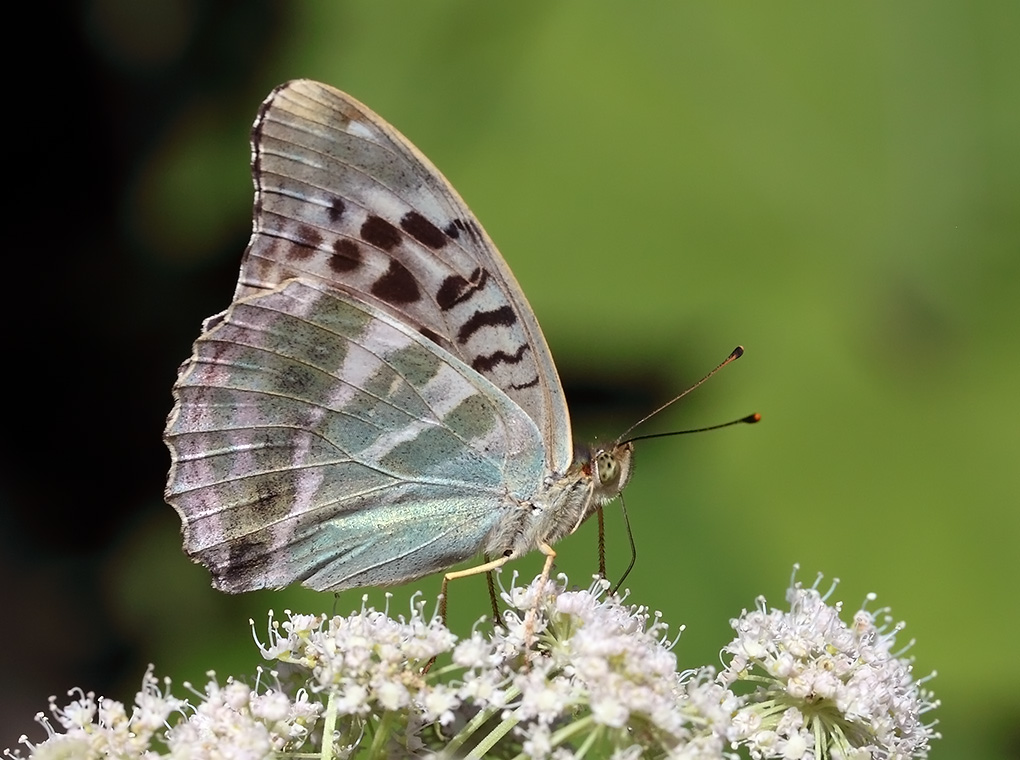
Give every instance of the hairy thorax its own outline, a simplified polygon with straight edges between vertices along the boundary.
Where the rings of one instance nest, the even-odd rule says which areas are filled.
[[[490,557],[506,556],[517,557],[532,551],[542,544],[549,545],[574,532],[599,508],[613,500],[626,486],[632,470],[633,446],[630,442],[606,447],[579,445],[575,447],[574,459],[568,471],[560,476],[550,476],[533,499],[520,505],[520,518],[504,526],[510,528],[493,533],[486,544],[486,554]]]

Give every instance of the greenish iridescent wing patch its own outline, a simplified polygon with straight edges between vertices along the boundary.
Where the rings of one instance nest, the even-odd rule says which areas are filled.
[[[290,280],[266,294],[240,299],[200,337],[175,386],[176,405],[167,426],[167,440],[173,460],[166,497],[183,519],[187,553],[210,568],[218,587],[232,592],[297,582],[319,590],[394,584],[441,570],[481,552],[487,536],[540,488],[545,468],[541,435],[531,417],[483,376],[374,305],[319,283]]]

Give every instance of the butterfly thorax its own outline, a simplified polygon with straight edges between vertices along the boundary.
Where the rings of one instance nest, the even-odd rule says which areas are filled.
[[[504,522],[503,529],[492,533],[486,545],[486,555],[491,556],[509,555],[513,557],[522,556],[544,543],[550,545],[575,532],[585,520],[620,494],[629,480],[632,469],[633,444],[623,443],[610,446],[576,445],[571,467],[563,474],[550,476],[533,499],[523,506],[521,517],[512,531],[505,529],[510,526]]]

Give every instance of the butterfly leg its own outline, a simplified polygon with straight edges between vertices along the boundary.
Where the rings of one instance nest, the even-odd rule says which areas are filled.
[[[523,630],[523,640],[526,648],[530,649],[535,637],[535,630],[539,601],[552,572],[553,565],[557,555],[554,549],[548,543],[540,542],[537,547],[546,557],[536,590],[536,595],[534,603],[525,615]],[[483,573],[490,574],[508,562],[512,555],[509,551],[504,555],[474,567],[451,572],[445,574],[441,588],[441,594],[439,612],[442,622],[446,625],[447,609],[447,589],[450,581]],[[494,602],[494,612],[499,616]],[[426,671],[432,665],[431,661],[426,667]],[[490,594],[495,592],[490,585]]]
[[[490,571],[486,573],[487,584],[493,615],[493,624],[496,625],[504,626],[500,611],[495,587],[494,572]]]
[[[494,572],[490,570],[486,574],[487,587],[493,616],[492,618],[494,626],[499,625],[504,626],[499,608],[495,585]],[[487,554],[483,554],[483,561],[487,563],[492,558]]]
[[[510,558],[510,551],[506,554],[493,560],[487,561],[480,565],[462,570],[445,573],[441,589],[441,595],[439,611],[442,622],[446,625],[447,603],[447,588],[450,581],[456,579],[484,573],[488,574],[504,565]],[[498,610],[493,602],[494,611],[498,614]],[[494,591],[490,585],[490,594]]]
[[[599,574],[601,578],[606,578],[605,547],[605,530],[603,509],[599,506],[596,511],[598,526],[598,556]]]
[[[477,566],[444,574],[440,595],[439,611],[440,619],[445,627],[447,623],[447,601],[448,595],[447,588],[450,581],[456,579],[484,573],[488,574],[490,586],[490,595],[493,595],[493,608],[498,616],[498,611],[495,602],[491,578],[491,572],[503,566],[510,558],[510,551],[505,555]],[[422,671],[422,675],[427,674],[436,661],[434,656],[425,666]]]
[[[554,562],[557,555],[554,549],[548,544],[544,542],[539,542],[538,547],[541,552],[547,556],[543,567],[536,590],[534,603],[525,615],[523,635],[525,647],[530,649],[535,637],[535,628],[539,604],[546,585],[550,577]]]

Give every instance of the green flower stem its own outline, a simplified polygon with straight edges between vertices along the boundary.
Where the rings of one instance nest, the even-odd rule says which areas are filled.
[[[586,751],[592,740],[598,737],[601,732],[601,726],[595,724],[594,719],[590,713],[582,718],[566,725],[552,734],[550,741],[553,747],[558,746],[575,734],[584,732],[594,727],[591,733],[582,746]],[[584,757],[582,752],[578,757]]]
[[[584,758],[588,752],[602,736],[604,730],[602,726],[596,725],[592,731],[587,736],[580,747],[574,753],[574,757],[580,760]],[[556,746],[562,739],[561,734],[564,734],[574,726],[568,726],[553,735],[552,740],[553,745]],[[586,721],[593,721],[590,715],[577,723],[582,723]]]
[[[498,725],[484,738],[479,743],[467,756],[468,760],[473,760],[484,757],[487,752],[495,746],[495,744],[514,728],[520,721],[514,712]]]
[[[460,732],[450,739],[445,750],[453,756],[459,748],[494,715],[502,709],[493,707],[479,712],[462,728]],[[520,691],[516,686],[508,688],[506,695],[507,701],[512,701],[520,695]]]
[[[367,755],[370,760],[386,757],[386,743],[389,738],[392,723],[393,723],[393,711],[385,711],[376,725],[376,729],[373,736],[372,742]]]
[[[331,691],[328,698],[326,711],[325,711],[322,737],[321,760],[332,760],[334,753],[334,736],[336,729],[337,714],[336,705],[336,697],[335,693]]]

